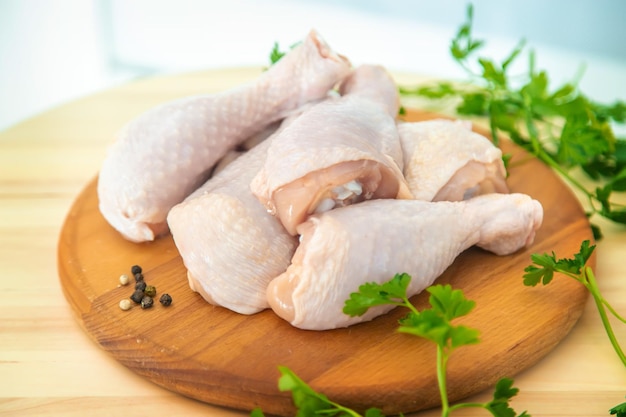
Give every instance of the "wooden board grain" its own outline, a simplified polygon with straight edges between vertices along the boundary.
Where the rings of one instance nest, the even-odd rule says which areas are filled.
[[[434,346],[427,341],[395,332],[397,321],[406,312],[398,309],[373,321],[344,329],[318,332],[295,329],[268,310],[249,317],[210,305],[188,288],[185,269],[171,238],[166,237],[151,243],[136,244],[123,240],[98,213],[95,178],[76,199],[63,226],[58,245],[58,270],[63,291],[80,324],[91,337],[117,360],[138,374],[172,391],[212,404],[244,410],[260,407],[269,414],[290,415],[294,410],[289,393],[282,393],[277,390],[278,365],[287,366],[316,389],[338,402],[358,410],[377,406],[386,413],[411,412],[439,405],[439,396],[436,382]],[[509,185],[512,191],[527,193],[541,202],[544,208],[544,222],[532,246],[509,256],[499,257],[475,248],[465,251],[436,282],[463,289],[467,297],[477,302],[477,308],[460,322],[481,330],[481,343],[456,350],[449,363],[449,399],[455,401],[490,387],[501,377],[510,377],[534,364],[553,349],[568,333],[581,315],[587,297],[584,288],[572,280],[559,278],[547,287],[528,288],[522,285],[523,268],[529,264],[531,253],[555,251],[559,257],[576,253],[582,240],[593,238],[588,221],[577,199],[553,172],[538,161],[530,159],[510,169]],[[147,282],[156,286],[158,293],[170,293],[175,301],[167,309],[157,303],[153,309],[121,311],[117,304],[132,293],[132,286],[119,286],[118,277],[135,264],[142,265]],[[513,154],[513,163],[526,159],[522,150],[503,142],[503,150]],[[425,112],[409,111],[407,120],[421,120],[436,117]],[[419,308],[427,306],[427,295],[421,294],[412,298]]]

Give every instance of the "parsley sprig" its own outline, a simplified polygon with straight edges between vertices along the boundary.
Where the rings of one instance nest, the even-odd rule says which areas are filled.
[[[550,254],[535,254],[531,255],[532,264],[525,268],[523,277],[525,286],[535,286],[539,284],[547,285],[552,282],[555,273],[560,273],[581,283],[589,292],[592,296],[609,339],[615,351],[622,362],[626,367],[626,356],[616,336],[609,319],[609,314],[613,316],[626,325],[626,318],[622,317],[601,294],[594,273],[587,263],[595,248],[587,239],[581,243],[580,251],[571,258],[557,258],[554,252]]]
[[[555,252],[531,255],[532,264],[524,269],[523,281],[526,286],[536,286],[540,283],[546,285],[553,281],[556,272],[571,278],[582,284],[591,294],[608,337],[617,355],[626,367],[626,355],[617,338],[609,319],[609,313],[622,323],[626,325],[626,318],[620,315],[602,295],[598,286],[593,270],[586,264],[596,247],[586,240],[581,243],[580,250],[571,258],[557,258]],[[626,417],[626,402],[612,408],[609,413],[618,417]]]
[[[343,406],[328,399],[326,395],[319,393],[314,390],[287,367],[281,366],[279,369],[281,376],[279,380],[279,391],[291,391],[293,403],[296,407],[298,411],[296,417],[322,416],[339,417],[361,417],[361,414],[349,408]],[[370,408],[365,412],[364,417],[385,417],[378,408]],[[261,410],[257,408],[251,412],[251,417],[263,417],[264,415]]]
[[[501,133],[505,134],[515,143],[555,170],[582,194],[587,203],[587,213],[589,217],[598,215],[622,224],[626,224],[626,206],[615,201],[615,194],[626,191],[626,140],[616,138],[611,124],[624,124],[626,120],[626,103],[619,101],[608,105],[595,102],[580,91],[576,81],[565,84],[554,90],[549,87],[549,80],[547,72],[536,70],[534,52],[529,52],[529,68],[526,74],[510,74],[511,66],[521,54],[525,46],[525,41],[519,42],[502,62],[475,56],[485,43],[472,37],[473,8],[470,4],[467,11],[467,20],[460,28],[451,42],[450,51],[453,58],[468,74],[469,80],[463,83],[440,82],[415,88],[399,88],[402,96],[418,96],[430,99],[458,99],[457,114],[487,117],[494,142],[499,143]],[[587,187],[576,172],[580,169],[593,184]],[[592,225],[597,239],[602,235],[598,226]],[[476,58],[474,65],[469,61]]]
[[[626,417],[626,402],[623,403],[618,405],[610,409],[610,414],[612,415],[616,415],[616,417]]]
[[[280,50],[280,48],[278,42],[275,42],[269,56],[270,64],[270,66],[274,64],[280,60],[286,53],[286,52]]]
[[[397,274],[389,281],[383,284],[367,283],[360,286],[358,292],[351,294],[350,299],[345,302],[344,313],[354,317],[364,314],[370,307],[387,304],[404,307],[410,311],[401,321],[398,331],[427,339],[436,345],[437,353],[437,377],[442,409],[442,417],[448,417],[454,410],[471,407],[483,408],[496,417],[516,417],[516,413],[509,405],[509,401],[518,393],[518,389],[513,387],[513,380],[505,378],[498,381],[491,401],[484,403],[458,403],[450,406],[447,393],[447,365],[452,352],[459,347],[479,343],[479,330],[456,324],[452,321],[470,313],[475,306],[475,302],[466,298],[461,290],[453,288],[449,285],[434,285],[428,288],[430,308],[419,311],[410,301],[407,295],[407,289],[411,279],[410,274]],[[528,413],[524,412],[519,417],[528,417]]]
[[[274,42],[272,49],[270,52],[269,57],[269,66],[272,66],[285,56],[289,50],[290,50],[302,43],[300,41],[291,45],[288,50],[281,50],[281,49],[278,42]],[[266,69],[269,68],[268,66]]]
[[[380,305],[391,305],[404,307],[409,310],[409,314],[400,320],[398,331],[427,339],[436,344],[437,354],[437,376],[442,408],[442,417],[447,417],[455,410],[463,408],[483,408],[495,417],[514,417],[518,416],[508,403],[520,391],[513,386],[513,381],[506,377],[497,382],[492,399],[484,403],[473,402],[450,404],[448,399],[446,377],[448,360],[453,351],[459,347],[479,343],[479,331],[462,325],[455,325],[451,321],[469,314],[476,303],[465,298],[463,292],[448,285],[435,285],[428,288],[430,308],[419,311],[410,301],[407,295],[407,289],[411,279],[407,273],[397,274],[387,283],[367,283],[359,287],[359,291],[350,295],[344,306],[344,313],[354,317],[365,314],[369,308]],[[298,409],[297,417],[321,415],[349,417],[362,417],[359,413],[329,400],[326,396],[315,391],[288,368],[280,366],[279,390],[284,391],[291,391],[294,404]],[[381,409],[371,408],[365,411],[364,417],[383,417]],[[257,409],[252,412],[251,417],[263,417],[262,411]],[[528,413],[522,412],[518,417],[530,417]]]

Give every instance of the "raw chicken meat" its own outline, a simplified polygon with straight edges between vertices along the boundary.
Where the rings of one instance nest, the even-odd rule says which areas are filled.
[[[361,65],[353,71],[353,73],[342,82],[339,88],[340,95],[350,94],[369,99],[374,102],[382,106],[383,111],[386,111],[390,116],[394,118],[398,115],[400,106],[400,99],[397,85],[385,68],[379,65]],[[402,163],[398,155],[393,155],[394,159],[398,157],[398,164]]]
[[[499,255],[506,255],[532,243],[536,231],[542,222],[543,212],[540,203],[523,194],[489,194],[458,202],[430,202],[414,200],[372,200],[312,216],[298,228],[302,240],[288,269],[271,282],[267,291],[268,301],[275,312],[294,326],[302,329],[321,330],[342,327],[369,320],[390,310],[390,306],[373,307],[362,317],[350,317],[342,312],[345,300],[365,282],[386,282],[396,273],[405,272],[413,276],[407,293],[414,295],[431,285],[463,250],[475,245]]]
[[[264,139],[248,152],[231,151],[228,155],[234,156],[230,161],[226,161],[218,172],[182,202],[171,209],[167,219],[174,241],[184,262],[190,287],[211,304],[222,306],[242,314],[253,314],[269,307],[265,294],[269,281],[286,269],[297,244],[297,240],[286,232],[277,218],[268,213],[252,193],[249,184],[264,162],[270,142]],[[293,122],[310,104],[306,104],[264,133],[270,137]],[[251,140],[256,142],[259,135]]]
[[[339,87],[339,93],[341,97],[360,98],[378,106],[380,110],[387,114],[395,120],[399,112],[400,104],[400,99],[397,85],[385,68],[379,65],[361,65],[354,70],[350,75],[343,80]],[[403,168],[403,155],[398,135],[392,135],[384,134],[380,136],[381,141],[380,146],[383,153],[391,157],[401,171]]]
[[[412,198],[401,171],[402,155],[395,119],[397,112],[397,89],[394,82],[384,70],[364,66],[356,69],[343,85],[344,95],[336,99],[330,99],[310,108],[280,133],[272,137],[266,161],[262,169],[251,183],[251,189],[268,210],[277,216],[289,233],[295,234],[297,225],[303,222],[310,214],[368,199],[383,198]]]
[[[241,155],[184,201],[171,209],[167,219],[174,241],[183,259],[187,272],[190,287],[211,304],[223,306],[241,314],[252,314],[269,307],[265,294],[268,282],[286,269],[297,244],[297,239],[287,233],[277,219],[268,213],[248,188],[250,181],[262,165],[269,143],[265,141]]]
[[[471,130],[471,122],[445,120],[441,119],[421,122],[399,123],[398,128],[404,156],[404,174],[410,189],[416,199],[428,201],[460,201],[477,195],[494,192],[507,194],[508,188],[505,181],[506,173],[502,159],[502,152],[487,138]]]
[[[282,118],[305,103],[325,97],[330,89],[346,77],[351,69],[348,60],[333,52],[314,30],[303,41],[252,83],[219,94],[190,97],[167,103],[146,112],[126,125],[112,145],[100,171],[98,186],[100,210],[109,223],[127,239],[138,242],[151,240],[167,232],[166,216],[171,207],[180,202],[207,179],[212,167],[227,151],[273,122]]]
[[[260,143],[272,136],[281,125],[283,120],[278,120],[263,128],[261,131],[257,132],[248,138],[239,145],[240,150],[244,150],[246,151],[251,149]],[[298,110],[298,113],[301,113],[303,106]],[[309,103],[308,105],[313,103]]]
[[[246,152],[242,150],[233,149],[229,151],[215,164],[211,173],[212,177],[216,175],[223,170],[235,160],[240,156]]]

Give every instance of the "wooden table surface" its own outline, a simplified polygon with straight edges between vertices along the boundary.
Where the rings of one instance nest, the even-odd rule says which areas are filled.
[[[209,71],[137,81],[65,104],[28,120],[0,133],[0,290],[3,296],[0,306],[0,415],[23,416],[221,416],[241,416],[245,413],[208,405],[162,389],[125,368],[97,346],[78,325],[59,285],[56,262],[58,237],[64,218],[78,193],[97,172],[107,146],[118,128],[141,111],[165,101],[187,95],[223,90],[253,78],[261,70],[251,68]],[[526,410],[534,416],[608,416],[611,407],[626,400],[626,370],[613,351],[593,304],[589,302],[580,320],[568,337],[550,354],[533,367],[514,377],[520,392],[512,404],[518,412]],[[626,230],[601,221],[605,237],[598,245],[596,275],[605,296],[622,314],[626,314]],[[397,74],[397,82],[406,85],[422,81],[421,77]],[[618,338],[626,345],[626,327],[615,322]],[[487,415],[480,410],[462,410],[452,415],[459,416]],[[422,417],[440,416],[439,409],[418,413]],[[472,399],[483,401],[490,397],[491,392],[485,392]]]

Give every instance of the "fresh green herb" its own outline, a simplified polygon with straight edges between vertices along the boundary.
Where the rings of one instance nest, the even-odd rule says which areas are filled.
[[[407,290],[411,277],[407,273],[395,275],[390,281],[382,284],[366,283],[344,303],[344,313],[354,317],[365,314],[369,308],[380,305],[391,305],[409,308],[409,314],[400,321],[398,331],[427,339],[435,343],[437,348],[437,376],[442,406],[442,417],[447,417],[455,410],[463,408],[483,408],[495,417],[516,417],[516,413],[509,405],[510,400],[518,393],[518,389],[513,387],[512,379],[504,378],[498,381],[492,399],[484,403],[460,403],[453,405],[449,404],[446,386],[446,373],[448,360],[452,351],[459,347],[479,343],[478,331],[461,325],[453,325],[452,320],[467,315],[475,306],[474,302],[466,299],[461,290],[453,290],[450,285],[436,285],[428,288],[430,308],[420,311],[409,301]],[[315,391],[286,367],[279,367],[281,374],[278,388],[282,391],[291,391],[294,404],[298,410],[297,417],[320,415],[360,417],[359,413],[329,400],[326,396]],[[370,408],[365,412],[364,417],[384,417],[379,408]],[[251,417],[263,417],[262,411],[257,409],[251,413]],[[530,417],[527,413],[523,412],[518,417]]]
[[[541,283],[545,285],[549,284],[553,279],[555,273],[559,273],[574,279],[579,282],[591,293],[601,318],[604,327],[613,347],[625,367],[626,365],[626,355],[620,345],[616,337],[609,319],[609,313],[626,325],[626,318],[622,317],[601,294],[594,274],[591,268],[586,265],[596,246],[590,246],[590,241],[586,240],[582,242],[579,252],[575,254],[573,258],[565,258],[557,259],[555,253],[549,254],[533,254],[531,257],[533,264],[526,267],[524,277],[524,285],[529,286],[535,286]]]
[[[615,138],[611,124],[626,123],[626,104],[621,101],[608,105],[595,102],[583,94],[574,82],[565,84],[555,90],[549,89],[549,79],[546,71],[536,71],[534,54],[529,52],[529,68],[527,74],[511,76],[509,72],[511,65],[523,51],[526,42],[521,41],[501,63],[479,56],[473,66],[469,62],[485,43],[481,40],[475,40],[472,35],[473,10],[470,4],[467,13],[467,21],[460,27],[449,48],[453,58],[469,75],[469,82],[456,84],[441,82],[412,89],[400,88],[402,96],[418,96],[430,99],[457,99],[456,113],[463,115],[487,116],[494,142],[499,143],[501,133],[508,135],[512,141],[552,168],[583,194],[588,206],[588,216],[599,215],[618,223],[626,224],[626,206],[615,202],[615,193],[626,192],[626,140]],[[581,169],[594,184],[588,187],[577,179],[576,168]],[[593,229],[597,239],[601,237],[600,228],[594,225]]]
[[[610,414],[612,415],[616,415],[616,417],[626,417],[626,402],[624,402],[610,409]]]
[[[461,61],[468,57],[470,53],[479,48],[485,43],[480,40],[474,40],[471,35],[473,15],[473,5],[469,4],[467,10],[467,21],[459,29],[456,36],[452,41],[450,49],[452,54],[455,59]]]
[[[349,299],[345,301],[343,312],[352,317],[361,316],[367,312],[369,308],[380,305],[411,306],[406,292],[411,279],[407,273],[397,274],[388,282],[381,284],[372,283],[363,285],[359,287],[359,291],[351,294]]]
[[[348,417],[361,417],[359,413],[349,408],[345,407],[330,400],[324,394],[318,393],[302,380],[292,371],[289,368],[280,366],[279,369],[281,375],[278,386],[280,391],[291,391],[293,402],[298,411],[295,417],[305,417],[318,415],[322,415]],[[371,408],[366,411],[365,417],[382,417],[383,415],[379,409]],[[251,412],[251,417],[264,417],[263,412],[257,408]]]
[[[320,414],[334,416],[346,416],[359,417],[360,413],[329,400],[326,396],[315,391],[286,367],[280,367],[279,369],[282,375],[279,381],[279,390],[284,391],[291,391],[294,403],[299,411],[297,416],[310,416]],[[375,408],[370,408],[365,412],[365,417],[378,417],[383,415],[379,409]]]
[[[512,380],[506,378],[499,381],[492,400],[486,403],[460,403],[453,405],[449,404],[447,392],[447,364],[450,356],[457,347],[479,343],[479,330],[460,325],[453,325],[452,320],[468,315],[475,306],[475,302],[467,299],[461,290],[455,290],[449,285],[435,285],[428,288],[430,308],[420,311],[410,302],[406,291],[411,279],[407,273],[397,274],[389,281],[383,284],[369,283],[362,285],[357,293],[353,293],[344,305],[344,313],[353,316],[363,315],[371,306],[387,304],[406,307],[409,311],[408,315],[400,321],[399,331],[427,339],[435,343],[437,350],[437,376],[442,408],[442,417],[448,417],[452,411],[462,408],[473,407],[484,408],[496,417],[516,416],[515,411],[508,404],[509,400],[519,391],[512,387]],[[529,416],[525,411],[519,416]]]
[[[270,65],[272,65],[279,61],[286,53],[287,52],[283,52],[280,50],[278,42],[275,42],[269,56],[270,61]]]
[[[287,52],[283,51],[281,51],[278,42],[275,42],[269,56],[270,66],[273,65],[285,56]],[[302,42],[296,42],[289,47],[290,50],[294,48],[300,44]]]

